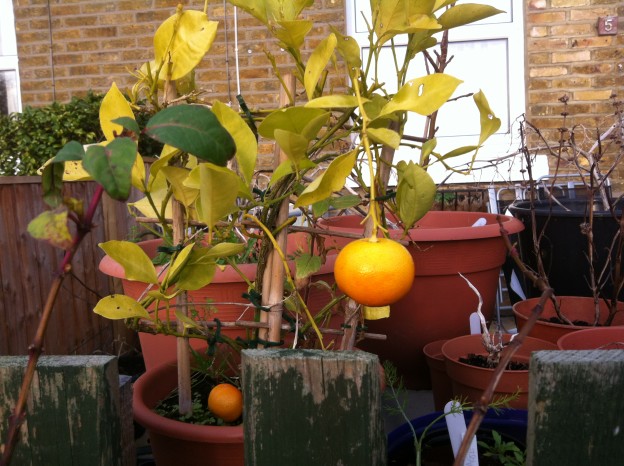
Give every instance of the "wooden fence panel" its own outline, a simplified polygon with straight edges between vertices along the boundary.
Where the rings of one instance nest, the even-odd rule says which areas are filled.
[[[27,224],[46,207],[41,198],[41,177],[0,177],[0,355],[15,355],[26,354],[32,339],[52,281],[64,252],[32,238],[27,231]],[[49,326],[44,348],[48,354],[90,354],[97,351],[114,352],[119,342],[125,339],[134,344],[133,335],[127,331],[121,323],[111,322],[91,312],[100,297],[119,290],[119,285],[99,272],[98,264],[104,253],[97,247],[98,243],[112,239],[126,238],[133,222],[124,205],[107,199],[104,206],[98,209],[95,219],[96,228],[85,239],[74,260],[72,275],[66,278],[59,294]],[[65,183],[65,195],[88,201],[97,187],[94,182]]]

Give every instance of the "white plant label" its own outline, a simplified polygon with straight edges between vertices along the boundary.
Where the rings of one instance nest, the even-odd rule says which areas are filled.
[[[463,439],[466,433],[466,425],[463,413],[460,409],[460,404],[454,400],[448,402],[444,408],[445,417],[446,421],[454,457],[456,457]],[[472,440],[464,462],[462,466],[479,466],[476,435]],[[456,413],[450,413],[454,405]]]

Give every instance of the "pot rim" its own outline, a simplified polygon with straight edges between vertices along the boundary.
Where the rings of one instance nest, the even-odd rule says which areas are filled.
[[[414,242],[433,242],[452,241],[475,240],[500,237],[501,233],[497,218],[500,218],[507,233],[512,234],[518,233],[524,229],[524,223],[512,216],[481,212],[443,211],[430,211],[418,222],[416,227],[409,230],[405,236],[403,230],[397,229],[389,230],[389,236],[394,239],[408,239]],[[320,219],[318,223],[319,228],[332,229],[339,231],[345,231],[362,230],[362,227],[357,228],[353,226],[340,226],[335,224],[346,219],[358,225],[354,219],[363,217],[356,215],[344,215]],[[455,223],[460,221],[460,226],[448,226],[444,224],[440,227],[434,226],[453,217]],[[480,218],[486,218],[487,225],[476,227],[471,226]]]
[[[141,375],[133,385],[133,408],[135,420],[147,429],[158,434],[189,441],[220,443],[238,443],[243,441],[243,424],[236,426],[214,426],[196,425],[170,419],[161,416],[152,411],[153,406],[144,401],[144,396],[150,394],[159,398],[163,398],[170,392],[173,387],[166,383],[159,383],[163,378],[167,381],[172,378],[177,381],[177,365],[170,361],[163,364]]]

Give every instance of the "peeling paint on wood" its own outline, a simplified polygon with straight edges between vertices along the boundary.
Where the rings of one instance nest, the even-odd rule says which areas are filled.
[[[27,404],[27,417],[21,431],[21,437],[12,463],[20,466],[52,464],[67,466],[99,465],[104,466],[124,465],[122,452],[123,444],[120,418],[122,414],[117,363],[116,358],[109,356],[43,356],[40,360]],[[0,357],[0,437],[4,439],[8,423],[8,418],[17,398],[28,357],[19,356]]]
[[[624,359],[624,350],[567,351],[542,351],[533,353],[530,364],[528,433],[527,438],[527,465],[537,466],[558,464],[601,465],[621,465],[624,457]]]
[[[340,465],[382,465],[386,463],[385,442],[381,403],[379,362],[377,356],[360,351],[280,350],[244,350],[242,357],[242,369],[244,404],[245,462],[247,466],[273,466],[280,464],[327,466]]]

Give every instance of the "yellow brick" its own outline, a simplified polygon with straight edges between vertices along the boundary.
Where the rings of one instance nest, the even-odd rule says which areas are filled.
[[[530,77],[544,77],[561,76],[567,74],[567,68],[563,67],[534,67],[529,72]]]
[[[534,26],[530,28],[529,35],[531,37],[544,37],[548,36],[548,28],[544,26],[540,27]]]
[[[578,91],[573,92],[573,99],[579,101],[600,100],[604,100],[609,98],[612,93],[612,89],[602,90]]]
[[[568,52],[558,52],[552,54],[552,63],[561,63],[576,62],[589,61],[591,58],[591,52],[588,50],[580,50],[582,51]]]
[[[590,0],[551,0],[551,8],[559,8],[576,7],[587,6],[591,4]]]
[[[605,7],[603,8],[581,9],[574,9],[570,10],[570,20],[573,21],[588,20],[595,24],[596,18],[603,16],[607,16],[617,14],[614,8]]]

